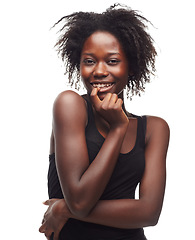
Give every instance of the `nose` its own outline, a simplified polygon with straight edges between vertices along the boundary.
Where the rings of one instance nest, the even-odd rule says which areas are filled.
[[[96,78],[103,78],[108,76],[109,74],[104,63],[101,62],[99,63],[95,66],[95,68],[93,72],[93,76]]]

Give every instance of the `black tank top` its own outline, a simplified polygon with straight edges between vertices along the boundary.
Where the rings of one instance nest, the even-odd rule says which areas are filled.
[[[137,129],[137,135],[135,144],[133,148],[130,152],[124,154],[120,153],[113,173],[100,199],[102,200],[121,199],[135,199],[135,190],[142,177],[145,166],[145,153],[144,155],[145,145],[146,117],[142,117],[133,115],[138,120]],[[146,239],[142,228],[136,229],[122,229],[104,226],[97,224],[84,222],[73,219],[69,219],[65,226],[63,228],[60,234],[60,240],[125,240],[144,240]],[[88,123],[85,130],[89,159],[90,163],[93,161],[105,140],[96,127],[92,106],[88,100],[87,102]],[[64,198],[63,196],[58,177],[55,162],[55,154],[51,154],[49,157],[48,188],[49,198]]]

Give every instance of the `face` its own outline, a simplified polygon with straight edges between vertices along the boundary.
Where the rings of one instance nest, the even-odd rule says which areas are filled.
[[[117,38],[108,32],[98,31],[90,36],[85,42],[81,54],[80,71],[83,82],[86,88],[89,95],[94,87],[99,87],[100,89],[98,95],[101,100],[104,98],[107,93],[116,93],[121,98],[123,98],[123,91],[127,83],[129,71],[128,66],[128,62],[122,47]]]

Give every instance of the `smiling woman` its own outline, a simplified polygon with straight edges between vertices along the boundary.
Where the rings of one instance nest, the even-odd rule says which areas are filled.
[[[122,47],[117,38],[108,32],[101,31],[97,31],[90,36],[84,43],[81,55],[81,59],[80,70],[83,82],[90,95],[93,87],[99,87],[98,97],[102,100],[108,92],[115,93],[121,98],[123,99],[122,92],[127,84],[128,76],[130,71],[128,68],[128,62]]]
[[[66,91],[59,94],[54,103],[53,112],[53,125],[51,138],[50,161],[48,179],[49,200],[44,203],[49,206],[44,216],[40,230],[48,239],[85,240],[111,239],[136,240],[146,240],[143,227],[156,225],[161,212],[164,194],[166,177],[166,156],[169,139],[169,128],[166,122],[161,118],[149,116],[136,116],[125,109],[123,96],[125,88],[133,94],[144,90],[144,84],[148,81],[155,68],[154,64],[156,52],[150,35],[145,31],[144,18],[129,8],[116,8],[115,5],[102,14],[78,12],[60,19],[67,21],[62,29],[63,33],[57,44],[63,60],[65,60],[70,82],[74,82],[72,78],[74,72],[77,71],[77,82],[80,81],[80,75],[88,93],[82,96],[72,91]],[[140,182],[139,199],[135,199],[135,189]]]
[[[127,91],[133,94],[139,94],[141,90],[143,92],[145,83],[150,81],[150,77],[155,71],[155,63],[156,51],[153,45],[153,40],[146,30],[147,19],[140,15],[135,11],[127,7],[120,7],[120,3],[116,5],[112,6],[101,14],[90,12],[78,12],[61,18],[54,26],[65,21],[64,25],[60,30],[62,34],[56,44],[59,53],[66,66],[66,72],[69,77],[69,82],[77,88],[78,88],[80,80],[80,63],[81,53],[83,50],[83,46],[85,42],[94,32],[103,31],[112,34],[120,42],[121,46],[120,46],[125,52],[129,67],[132,71],[129,72],[127,87]],[[77,81],[74,83],[74,74],[77,74]],[[101,41],[103,39],[98,39],[97,42]]]

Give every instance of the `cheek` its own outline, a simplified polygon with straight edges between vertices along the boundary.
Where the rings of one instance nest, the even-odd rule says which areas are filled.
[[[91,69],[90,68],[82,67],[80,69],[80,74],[83,80],[84,79],[89,78],[89,77],[91,73]]]
[[[90,80],[90,76],[91,74],[89,70],[90,69],[84,68],[81,67],[80,69],[80,73],[81,79],[88,93],[90,93],[92,89],[92,87],[90,83],[89,84]]]
[[[123,80],[127,82],[128,80],[128,72],[127,68],[117,68],[113,70],[112,73],[114,76],[120,80]]]

